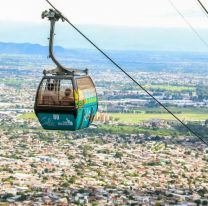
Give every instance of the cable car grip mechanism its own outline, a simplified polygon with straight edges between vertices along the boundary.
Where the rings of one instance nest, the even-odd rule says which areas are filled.
[[[61,75],[65,74],[74,75],[78,73],[85,73],[87,76],[88,72],[88,69],[82,70],[77,69],[67,68],[61,65],[54,55],[54,45],[55,27],[56,21],[58,21],[61,19],[63,23],[65,21],[65,17],[63,16],[58,12],[52,9],[49,9],[49,11],[46,10],[42,12],[42,16],[41,14],[42,19],[47,18],[50,22],[50,30],[49,47],[49,56],[55,64],[57,67],[57,68],[50,70],[44,70],[43,73],[44,75],[48,74]]]

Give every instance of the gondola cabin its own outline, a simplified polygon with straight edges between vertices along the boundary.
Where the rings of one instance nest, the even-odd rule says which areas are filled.
[[[44,129],[49,130],[66,130],[73,131],[89,127],[93,120],[96,114],[98,107],[97,95],[96,91],[95,86],[90,76],[88,76],[88,69],[82,70],[77,69],[67,68],[61,65],[55,57],[53,51],[54,37],[55,23],[60,19],[64,20],[60,13],[52,9],[48,11],[44,11],[42,14],[42,18],[48,18],[51,26],[50,30],[49,47],[49,56],[55,64],[57,68],[49,70],[44,70],[44,76],[41,81],[37,90],[36,99],[34,107],[35,113],[40,123]]]
[[[97,97],[96,90],[94,84],[92,80],[89,75],[83,76],[76,76],[66,75],[62,76],[56,75],[58,76],[44,76],[39,86],[36,97],[35,108],[35,112],[38,118],[40,123],[44,129],[49,130],[68,130],[73,131],[89,127],[93,120],[96,114],[98,107]]]

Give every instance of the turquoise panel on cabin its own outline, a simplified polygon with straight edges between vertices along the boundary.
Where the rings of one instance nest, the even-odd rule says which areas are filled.
[[[82,129],[88,127],[89,127],[90,124],[92,120],[96,114],[97,110],[97,103],[96,105],[92,105],[87,107],[85,104],[84,107],[78,109],[77,116],[77,121],[76,119],[77,124],[75,125],[77,125],[76,129]]]
[[[74,131],[80,129],[86,128],[90,126],[92,120],[96,114],[97,112],[98,106],[99,105],[95,104],[90,106],[85,105],[77,110],[77,116],[75,120],[75,116],[73,114],[47,113],[38,113],[37,116],[42,127],[47,130],[65,130]]]
[[[76,123],[75,118],[73,114],[62,114],[44,113],[40,113],[37,115],[40,122],[40,123],[44,129],[49,130],[75,130],[76,126]]]

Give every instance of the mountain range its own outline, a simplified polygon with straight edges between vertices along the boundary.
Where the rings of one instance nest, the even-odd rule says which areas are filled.
[[[100,25],[76,25],[78,28],[100,47],[109,50],[124,50],[153,51],[182,51],[203,52],[208,50],[207,46],[188,28],[155,28],[153,24],[153,28],[143,27],[117,26]],[[1,26],[0,35],[0,42],[14,42],[18,43],[27,42],[34,44],[48,45],[49,29],[48,23],[39,24],[37,23],[24,23],[0,22]],[[67,48],[75,48],[92,49],[91,45],[84,39],[79,34],[66,24],[59,23],[56,28],[55,44]],[[208,42],[208,29],[197,29],[197,31],[203,40]]]
[[[0,53],[9,54],[27,54],[44,55],[48,53],[48,48],[49,47],[38,44],[24,43],[10,43],[0,42]],[[62,47],[58,46],[56,46],[55,49],[59,54],[65,53],[66,51],[67,50]]]
[[[200,72],[207,72],[208,63],[208,55],[205,53],[188,52],[158,51],[152,51],[122,50],[105,50],[106,53],[123,67],[126,68],[130,71],[169,71]],[[69,49],[59,46],[54,46],[54,53],[58,56],[60,60],[69,65],[78,66],[83,67],[84,65],[90,68],[94,67],[98,69],[102,67],[103,68],[112,68],[112,66],[108,60],[102,55],[94,49]],[[3,54],[9,55],[14,54],[19,54],[28,55],[28,62],[31,55],[39,55],[42,59],[46,59],[48,55],[48,46],[38,44],[24,43],[10,43],[0,42],[0,55]],[[0,58],[0,62],[2,65],[4,64],[3,59]]]

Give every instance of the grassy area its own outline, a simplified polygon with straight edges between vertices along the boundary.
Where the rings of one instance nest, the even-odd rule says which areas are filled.
[[[187,134],[186,132],[182,132],[184,133],[175,130],[165,129],[155,128],[153,129],[145,127],[131,126],[123,126],[107,125],[103,125],[96,129],[101,131],[99,132],[107,132],[113,134],[121,134],[119,135],[128,134],[145,134],[150,135],[167,136],[179,136],[185,133]]]
[[[0,79],[1,83],[3,83],[8,86],[11,87],[17,88],[16,89],[21,87],[22,84],[23,86],[23,84],[28,82],[26,80],[22,78],[23,79],[9,78],[2,78]]]
[[[129,113],[110,113],[109,115],[113,117],[114,119],[118,119],[118,122],[123,123],[128,123],[135,124],[140,122],[147,121],[155,119],[166,120],[175,120],[172,116],[166,113],[163,112],[165,111],[159,108],[157,109],[158,108],[150,110],[152,109],[145,110],[145,112],[154,112],[152,113],[142,113],[135,113],[137,114]],[[189,108],[188,110],[188,108],[183,110],[184,113],[180,114],[177,114],[178,117],[183,120],[188,121],[203,121],[207,119],[208,119],[208,109],[198,109],[194,110]],[[36,117],[37,116],[33,113],[26,113],[19,116],[17,117],[20,119],[25,119],[23,120],[31,119],[35,119]],[[172,112],[178,112],[175,110],[170,108]],[[180,111],[182,110],[177,110]]]
[[[176,92],[192,92],[196,91],[196,88],[195,87],[181,86],[165,85],[145,85],[145,88],[148,89],[165,91]]]
[[[86,132],[92,133],[96,131],[96,133],[99,132],[105,132],[113,134],[120,134],[118,135],[127,134],[144,134],[149,135],[168,136],[175,136],[173,137],[184,135],[189,135],[189,134],[183,127],[182,129],[178,128],[173,129],[159,128],[152,128],[141,126],[134,125],[128,126],[123,126],[119,125],[119,126],[105,124],[101,124],[96,130],[82,130],[81,132],[87,133]],[[112,113],[109,115],[115,117],[113,118],[118,118],[120,123],[132,123],[134,124],[143,121],[148,121],[152,119],[164,119],[171,120],[173,119],[170,115],[166,114],[128,114]],[[183,120],[183,118],[190,120],[203,120],[208,119],[208,113],[203,114],[201,113],[189,113],[187,114],[181,114],[177,115]],[[28,120],[31,119],[35,119],[36,117],[34,113],[26,113],[17,117],[20,119]],[[197,131],[201,131],[201,130],[196,124],[197,128],[195,128],[192,124],[192,128]],[[207,134],[207,131],[205,131],[205,134]]]
[[[208,114],[208,108],[194,108],[190,107],[184,108],[176,107],[170,106],[172,107],[168,107],[168,109],[175,113],[192,114],[192,113],[196,114],[194,113],[201,114]],[[160,107],[153,108],[141,107],[141,109],[137,110],[135,110],[135,112],[142,113],[153,113],[157,114],[164,113],[164,109]]]
[[[10,84],[14,85],[22,83],[24,80],[23,79],[9,78],[5,78],[1,79],[1,82],[8,84]]]
[[[111,116],[118,119],[118,122],[125,123],[133,123],[131,124],[138,123],[144,121],[153,120],[151,119],[169,120],[175,120],[172,116],[166,113],[154,114],[141,114],[123,113],[111,113],[110,116]],[[194,121],[203,121],[207,119],[208,119],[208,113],[184,113],[182,114],[177,114],[177,115],[181,120]]]
[[[33,113],[26,113],[24,114],[23,114],[19,116],[18,115],[18,119],[22,119],[27,120],[32,119],[36,119],[36,115]]]

